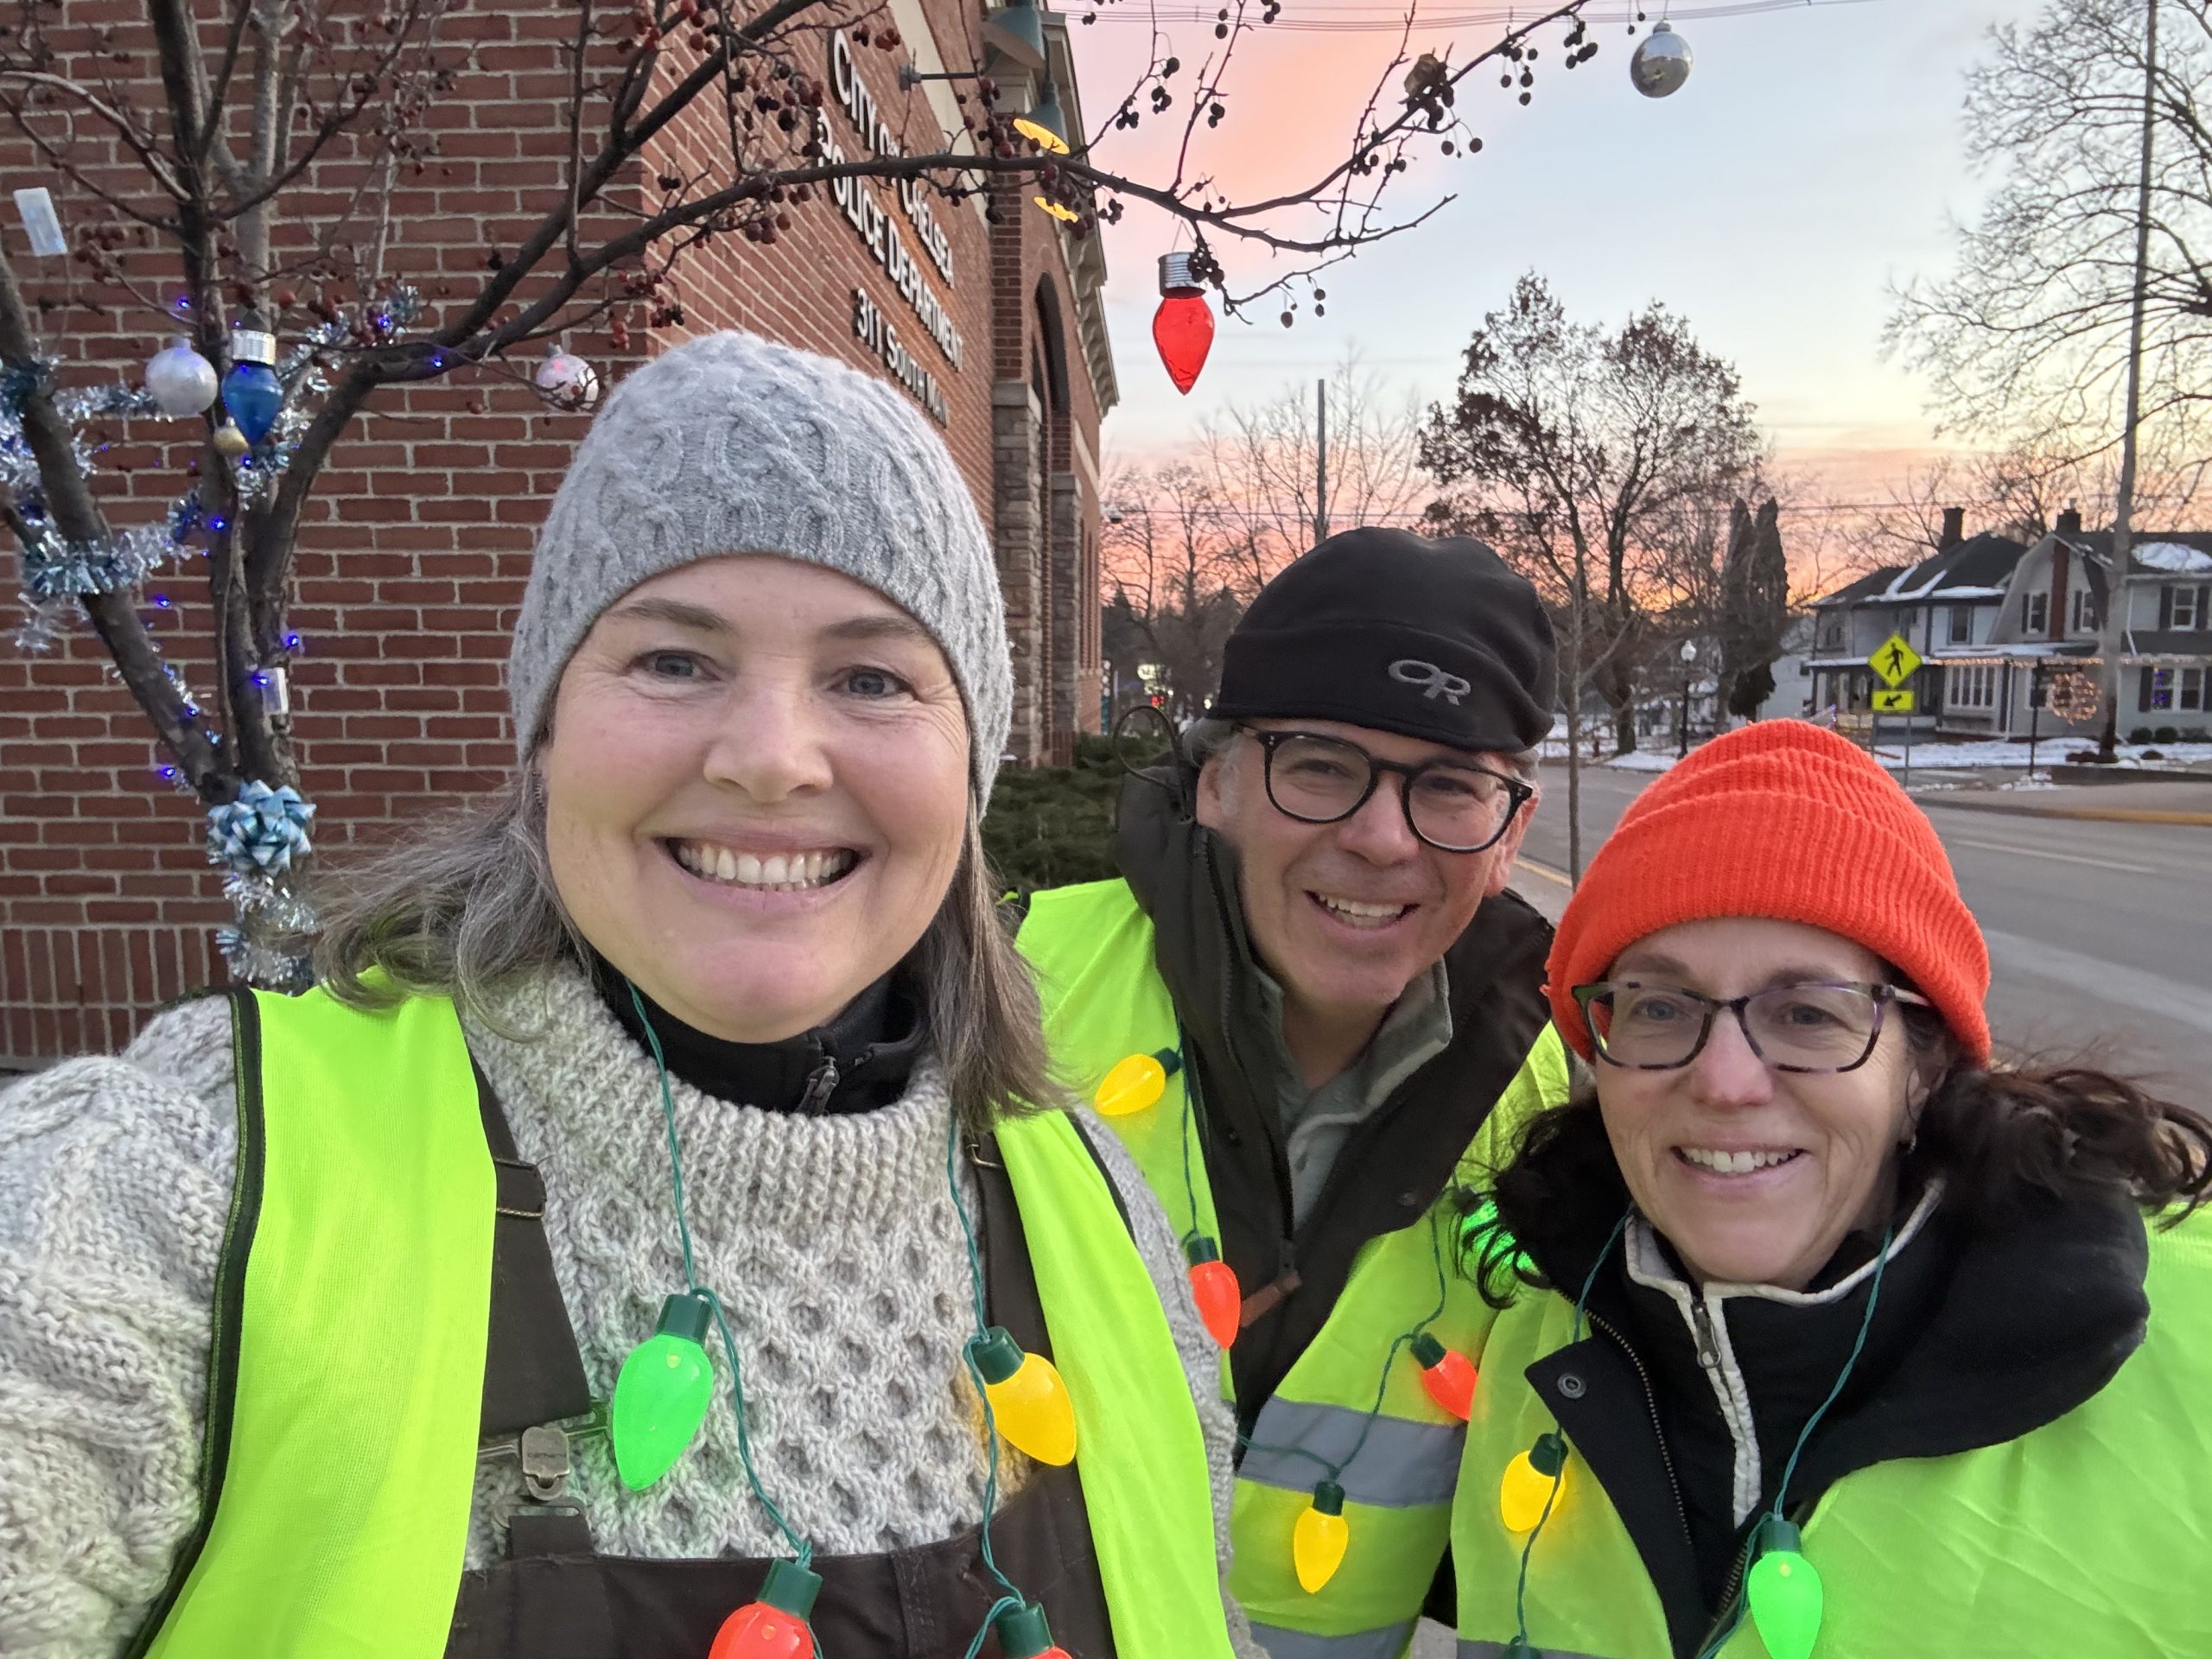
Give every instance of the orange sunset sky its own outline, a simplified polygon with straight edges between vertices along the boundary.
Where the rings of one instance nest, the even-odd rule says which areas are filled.
[[[1281,327],[1272,304],[1255,322],[1224,321],[1207,370],[1188,399],[1177,396],[1149,341],[1156,256],[1172,245],[1166,217],[1139,207],[1103,232],[1111,278],[1105,294],[1122,397],[1104,430],[1109,462],[1168,456],[1189,443],[1209,413],[1305,384],[1352,349],[1396,391],[1430,399],[1449,391],[1467,334],[1526,269],[1544,273],[1576,316],[1611,324],[1655,297],[1686,316],[1705,345],[1734,362],[1784,464],[1830,502],[1878,501],[1936,446],[1925,387],[1879,352],[1891,283],[1948,267],[1947,214],[1970,218],[1986,188],[1963,156],[1961,79],[1993,23],[2031,19],[2036,0],[1826,0],[1750,16],[1713,0],[1685,0],[1672,18],[1697,55],[1689,85],[1669,100],[1646,100],[1628,85],[1630,0],[1594,0],[1587,10],[1599,55],[1567,72],[1555,25],[1540,36],[1534,104],[1523,110],[1486,65],[1462,85],[1459,110],[1486,145],[1474,158],[1425,157],[1392,187],[1402,215],[1454,195],[1433,219],[1324,276],[1328,316]],[[1395,32],[1294,32],[1277,26],[1249,37],[1227,79],[1229,120],[1196,139],[1194,165],[1241,200],[1293,185],[1342,154],[1366,94],[1396,51]],[[1193,69],[1213,46],[1214,3],[1116,1],[1090,26],[1074,23],[1086,123],[1097,134],[1148,60],[1152,23],[1184,64],[1174,112],[1098,142],[1101,164],[1151,181],[1170,176]],[[1410,44],[1464,62],[1502,35],[1504,6],[1459,0],[1417,12]],[[1284,21],[1402,18],[1392,0],[1285,0]],[[1224,245],[1234,286],[1249,286],[1273,256]]]

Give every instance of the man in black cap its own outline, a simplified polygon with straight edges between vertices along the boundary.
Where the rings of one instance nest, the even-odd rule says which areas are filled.
[[[1237,1475],[1235,1588],[1276,1658],[1394,1659],[1409,1638],[1446,1547],[1472,1369],[1489,1318],[1456,1266],[1458,1187],[1478,1180],[1510,1127],[1566,1095],[1568,1071],[1541,993],[1550,927],[1505,885],[1536,798],[1533,751],[1551,726],[1556,653],[1536,593],[1482,543],[1364,527],[1325,540],[1263,588],[1227,642],[1221,692],[1171,765],[1129,779],[1121,797],[1115,849],[1124,879],[1035,894],[1020,937],[1037,973],[1055,1059],[1132,1150],[1185,1242],[1202,1313],[1223,1341],[1245,1449]]]

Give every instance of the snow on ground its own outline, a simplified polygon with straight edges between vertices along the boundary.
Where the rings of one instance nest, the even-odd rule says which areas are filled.
[[[2025,769],[2028,762],[2028,744],[2011,741],[1915,742],[1910,753],[1914,772],[1991,768]],[[2158,745],[2120,745],[2119,763],[2122,767],[2189,766],[2212,766],[2212,741]],[[1642,752],[1604,760],[1597,763],[1617,770],[1654,773],[1669,770],[1676,762],[1673,753]],[[2045,738],[2036,751],[2038,767],[2063,763],[2067,752],[2082,747],[2082,741]],[[1885,738],[1874,753],[1890,769],[1901,770],[1906,762],[1904,747]],[[1564,760],[1564,746],[1555,742],[1544,745],[1545,760]],[[2152,749],[2162,759],[2146,761],[2144,757]]]

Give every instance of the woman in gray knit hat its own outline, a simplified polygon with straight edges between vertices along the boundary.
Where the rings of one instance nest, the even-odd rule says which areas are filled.
[[[990,549],[944,447],[894,389],[823,359],[730,333],[691,340],[631,375],[582,443],[542,534],[510,659],[519,766],[489,805],[422,832],[327,899],[315,992],[204,999],[160,1015],[122,1057],[69,1062],[16,1087],[0,1109],[0,1653],[56,1659],[358,1654],[395,1659],[806,1659],[806,1655],[1214,1659],[1257,1651],[1223,1586],[1232,1427],[1172,1230],[1116,1141],[1055,1106],[1027,979],[995,917],[976,828],[1009,723],[1009,657]]]

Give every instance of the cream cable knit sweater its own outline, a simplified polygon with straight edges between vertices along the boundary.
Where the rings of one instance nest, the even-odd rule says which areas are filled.
[[[73,1060],[0,1095],[0,1652],[15,1659],[111,1659],[136,1630],[194,1519],[210,1304],[236,1154],[227,1003],[208,999],[161,1015],[123,1057]],[[985,1470],[981,1408],[959,1360],[974,1323],[967,1260],[944,1167],[950,1108],[938,1072],[925,1065],[901,1100],[874,1113],[812,1118],[730,1106],[674,1084],[699,1274],[726,1300],[746,1368],[755,1459],[769,1491],[824,1553],[874,1552],[942,1541],[979,1519]],[[472,1029],[471,1044],[506,1110],[520,1153],[543,1170],[551,1253],[594,1392],[602,1395],[682,1275],[654,1072],[577,973],[560,975],[519,995],[512,1013],[547,1034],[523,1042]],[[620,1487],[604,1438],[578,1441],[572,1487],[604,1552],[645,1558],[773,1554],[783,1547],[744,1485],[731,1414],[718,1402],[702,1440],[670,1476],[643,1495]],[[1195,1314],[1173,1230],[1113,1135],[1092,1134],[1129,1211],[1139,1248],[1160,1292],[1205,1432],[1225,1590],[1234,1422],[1218,1395],[1218,1355]],[[481,1466],[467,1546],[472,1566],[499,1556],[501,1520],[519,1495],[519,1471],[510,1460]],[[1232,1601],[1231,1635],[1240,1656],[1261,1656]],[[1002,1495],[1027,1473],[1018,1454],[1001,1462]]]

